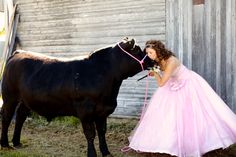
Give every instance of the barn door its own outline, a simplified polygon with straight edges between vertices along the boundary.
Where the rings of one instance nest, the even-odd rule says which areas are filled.
[[[236,57],[236,5],[236,0],[184,0],[166,0],[167,14],[167,36],[166,38],[168,47],[175,52],[183,62],[184,64],[198,73],[205,78],[212,87],[231,108],[236,112],[236,73],[235,75],[236,67],[235,61]]]

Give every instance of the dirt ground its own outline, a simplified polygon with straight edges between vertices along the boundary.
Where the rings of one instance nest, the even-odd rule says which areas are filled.
[[[78,120],[73,119],[66,120],[55,120],[51,123],[47,123],[43,118],[38,118],[40,119],[34,120],[30,119],[25,123],[22,131],[21,141],[25,147],[15,150],[0,150],[0,157],[86,157],[86,149],[87,147],[86,140],[82,132],[82,128]],[[143,154],[132,152],[124,153],[119,150],[129,143],[127,139],[130,133],[137,123],[137,119],[126,119],[108,118],[108,125],[107,134],[106,134],[108,146],[110,150],[114,157],[171,157],[164,154]],[[236,157],[236,146],[232,146],[226,150],[219,150],[208,154],[204,157]],[[101,157],[98,147],[98,141],[96,137],[95,141],[96,149],[99,157]],[[12,124],[9,130],[9,141],[12,137],[13,128]]]

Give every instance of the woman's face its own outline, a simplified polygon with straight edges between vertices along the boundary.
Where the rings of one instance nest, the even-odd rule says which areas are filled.
[[[146,48],[146,52],[149,58],[153,60],[156,60],[157,59],[157,55],[155,50],[151,48]]]

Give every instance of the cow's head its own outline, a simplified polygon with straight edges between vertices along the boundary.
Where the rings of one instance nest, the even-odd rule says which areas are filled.
[[[126,66],[131,66],[135,64],[135,65],[139,67],[139,71],[145,70],[149,67],[153,67],[154,66],[154,62],[148,57],[147,57],[145,52],[143,52],[139,45],[136,44],[134,39],[132,38],[125,37],[117,46],[124,52],[122,53],[126,53],[126,55],[130,61],[129,64],[131,64]]]

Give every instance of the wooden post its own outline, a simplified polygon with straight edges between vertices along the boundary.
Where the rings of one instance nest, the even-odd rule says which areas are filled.
[[[3,50],[3,54],[7,53],[9,47],[9,43],[12,39],[11,40],[12,28],[14,24],[15,14],[17,7],[17,3],[14,7],[13,12],[11,16],[10,23],[8,29],[8,31],[6,33],[6,38],[5,45]]]
[[[14,40],[11,38],[12,34],[12,31],[14,23],[15,15],[17,7],[17,5],[16,3],[13,9],[13,11],[11,17],[9,26],[7,30],[8,30],[6,33],[6,39],[3,51],[3,58],[1,59],[6,60],[8,55],[9,49],[9,45],[10,41]],[[1,69],[0,78],[2,75],[3,71],[5,62],[3,61],[1,66],[0,69],[1,67],[0,71]]]
[[[13,23],[12,33],[11,42],[10,42],[8,51],[7,58],[12,55],[13,51],[14,43],[15,45],[16,32],[19,19],[19,14],[16,14],[15,16],[14,25]]]

